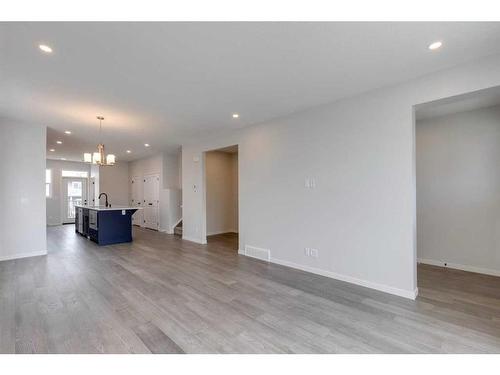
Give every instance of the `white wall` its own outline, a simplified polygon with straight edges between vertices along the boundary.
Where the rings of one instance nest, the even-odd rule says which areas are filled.
[[[62,170],[75,171],[84,171],[90,173],[90,165],[82,162],[77,162],[46,159],[46,168],[51,170],[52,179],[51,196],[46,199],[46,217],[47,225],[61,225],[63,220],[62,218],[64,209],[63,205],[62,174]]]
[[[162,184],[163,188],[168,189],[181,189],[180,170],[180,153],[177,155],[171,155],[163,152],[162,159]]]
[[[206,197],[207,235],[211,235],[238,231],[237,214],[238,195],[237,172],[235,165],[237,166],[237,154],[217,151],[206,152],[205,158],[206,162]]]
[[[129,179],[135,176],[143,177],[145,175],[157,174],[161,176],[163,167],[162,166],[162,154],[158,154],[151,157],[136,160],[129,162]]]
[[[35,126],[17,123],[4,119],[0,119],[0,205],[1,209],[0,222],[0,260],[11,259],[37,255],[47,254],[46,235],[45,169],[46,147],[46,128],[42,126]]]
[[[229,132],[215,134],[184,144],[182,152],[182,169],[184,238],[202,243],[206,234],[204,168],[203,152],[235,144],[239,145],[240,202],[239,239],[241,252],[246,244],[271,250],[271,261],[355,283],[413,299],[416,293],[416,229],[414,105],[489,87],[500,85],[500,55],[431,75],[397,86],[378,90],[265,123]],[[305,257],[304,246],[319,249],[319,258]],[[304,178],[316,178],[316,189],[305,189]]]
[[[425,263],[444,265],[473,271],[500,275],[500,107],[491,107],[418,121],[416,126],[417,164],[417,239],[419,260]]]
[[[109,203],[116,207],[118,205],[125,206],[129,205],[130,197],[129,166],[129,162],[118,162],[113,166],[99,166],[99,191],[102,192],[107,193]],[[106,198],[102,197],[101,204],[104,204]],[[96,197],[97,200],[98,195]]]

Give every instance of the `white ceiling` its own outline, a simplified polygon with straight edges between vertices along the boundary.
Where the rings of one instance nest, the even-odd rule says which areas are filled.
[[[97,114],[105,117],[103,139],[108,151],[117,154],[118,160],[131,160],[160,150],[175,151],[184,140],[204,132],[247,126],[375,88],[407,80],[487,55],[500,53],[500,23],[245,23],[0,23],[0,69],[2,81],[0,87],[0,116],[49,126],[47,147],[56,149],[49,157],[80,161],[83,150],[93,151],[98,140]],[[426,47],[435,40],[442,40],[444,44],[440,50],[430,52]],[[37,48],[40,43],[49,44],[55,51],[51,54],[44,54]],[[234,112],[240,113],[240,118],[236,120],[230,115]],[[62,139],[63,145],[55,145],[55,139]],[[74,133],[69,136],[62,134],[68,129]],[[143,143],[151,143],[147,150]]]

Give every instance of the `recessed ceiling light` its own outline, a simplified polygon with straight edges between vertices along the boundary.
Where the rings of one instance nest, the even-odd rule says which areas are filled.
[[[55,149],[51,149],[48,151],[52,152],[55,152]]]
[[[72,132],[67,130],[64,132],[64,133],[68,135],[72,134]]]
[[[147,143],[145,143],[144,145],[145,147],[149,147],[151,146]]]
[[[52,49],[51,47],[47,45],[42,44],[40,45],[39,46],[40,50],[41,50],[46,53],[52,53]]]
[[[239,114],[237,113],[233,113],[232,116],[234,118],[239,118]]]
[[[62,141],[56,141],[57,144],[62,144]]]
[[[131,150],[126,150],[126,153],[131,153]]]
[[[60,160],[66,160],[66,158],[60,158]]]
[[[430,44],[428,48],[431,50],[435,50],[439,49],[442,45],[442,42],[441,41],[437,41]]]

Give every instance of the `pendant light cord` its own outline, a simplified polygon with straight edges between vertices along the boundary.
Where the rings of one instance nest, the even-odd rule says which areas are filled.
[[[97,120],[98,119],[100,123],[99,138],[99,143],[103,144],[102,143],[102,120],[104,120],[104,117],[102,116],[97,116]]]

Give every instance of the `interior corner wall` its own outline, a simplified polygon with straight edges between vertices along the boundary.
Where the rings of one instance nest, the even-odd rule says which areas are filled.
[[[239,144],[239,251],[244,252],[247,245],[270,250],[272,262],[308,271],[409,298],[415,298],[417,292],[416,253],[416,210],[414,105],[500,85],[500,55],[432,74],[400,85],[380,89],[268,122],[231,131],[225,131],[187,142],[182,146],[183,238],[202,243],[206,233],[204,167],[203,152],[232,145]],[[304,256],[304,247],[319,249],[317,258]],[[315,178],[316,188],[306,188],[305,180]]]
[[[99,191],[106,193],[110,204],[115,205],[128,206],[130,198],[129,168],[128,162],[118,162],[113,166],[99,166]],[[96,197],[97,200],[98,195]]]
[[[237,212],[238,197],[237,192],[237,154],[217,151],[206,152],[205,158],[206,168],[206,196],[207,236],[238,231]]]
[[[417,174],[417,228],[418,260],[424,263],[451,267],[500,276],[500,107],[490,107],[418,121],[416,126]]]
[[[5,260],[47,254],[46,231],[45,173],[46,145],[46,127],[19,123],[0,118],[0,138],[2,142],[0,149],[0,206],[2,210],[0,217],[0,260]]]

